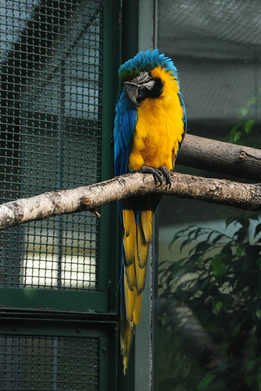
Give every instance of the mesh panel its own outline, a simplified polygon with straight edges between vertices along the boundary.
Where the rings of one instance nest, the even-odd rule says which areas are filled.
[[[159,0],[158,38],[160,50],[174,59],[180,73],[182,91],[184,95],[190,124],[193,120],[202,122],[210,119],[219,122],[218,126],[229,123],[227,134],[230,127],[234,126],[240,116],[240,108],[252,97],[256,97],[256,103],[249,106],[247,118],[261,121],[261,111],[259,102],[261,98],[261,75],[260,71],[261,49],[260,42],[261,26],[260,22],[261,14],[260,1],[256,0],[249,2],[241,0],[220,0],[216,1],[208,0]]]
[[[229,1],[223,0],[214,1],[210,0],[177,0],[174,2],[170,0],[159,0],[159,43],[166,52],[184,56],[202,58],[255,60],[261,58],[260,45],[260,40],[261,28],[260,19],[261,13],[259,0],[252,0],[251,4],[241,0],[233,0]]]
[[[41,193],[49,190],[71,188],[100,181],[101,141],[101,105],[103,12],[102,1],[60,1],[41,2],[33,0],[7,2],[0,9],[1,92],[0,175],[1,188],[0,201],[4,202]],[[96,261],[98,254],[99,227],[96,217],[82,213],[50,219],[42,222],[34,222],[22,227],[14,228],[1,234],[0,273],[0,287],[40,287],[68,289],[95,289],[97,285],[97,270]]]
[[[98,390],[98,380],[99,338],[93,338],[50,337],[23,336],[10,336],[6,337],[0,337],[0,390],[20,390],[70,390],[91,391]]]

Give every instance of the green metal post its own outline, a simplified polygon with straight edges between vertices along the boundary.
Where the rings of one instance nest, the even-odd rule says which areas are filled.
[[[101,179],[105,180],[113,177],[113,155],[112,136],[114,112],[114,106],[116,101],[118,85],[117,71],[120,61],[119,52],[119,23],[120,1],[104,1],[104,29],[103,52],[104,57],[103,74],[102,125],[102,152],[101,175]],[[102,290],[106,286],[109,296],[109,300],[108,311],[116,311],[117,307],[117,303],[115,293],[117,286],[115,282],[117,274],[117,258],[116,254],[117,246],[115,239],[117,236],[117,217],[116,205],[109,205],[101,208],[100,233],[99,258],[104,266],[99,268],[99,282],[98,287]]]

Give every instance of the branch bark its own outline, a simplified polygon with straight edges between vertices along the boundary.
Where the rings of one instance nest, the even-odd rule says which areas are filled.
[[[150,174],[133,173],[114,178],[110,180],[88,186],[73,189],[48,192],[31,198],[19,200],[0,205],[0,230],[6,229],[10,227],[34,220],[44,219],[53,216],[81,211],[83,210],[94,211],[101,206],[131,196],[143,195],[149,193],[158,193],[178,196],[184,198],[191,198],[238,207],[251,210],[261,210],[261,184],[246,184],[219,179],[199,177],[177,173],[171,173],[171,188],[166,187],[165,181],[161,186],[154,183],[154,177]]]
[[[187,134],[178,155],[177,163],[192,167],[201,168],[206,170],[224,173],[239,177],[261,181],[261,150],[240,145],[233,144]]]

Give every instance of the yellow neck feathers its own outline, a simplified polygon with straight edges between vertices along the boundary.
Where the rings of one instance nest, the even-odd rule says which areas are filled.
[[[178,94],[179,90],[178,84],[175,78],[163,68],[159,67],[151,71],[153,78],[160,78],[163,82],[163,91],[159,98],[148,98],[143,101],[137,111],[137,121],[132,148],[129,160],[129,169],[136,170],[140,169],[144,165],[157,168],[163,165],[172,171],[179,143],[182,139],[182,134],[184,133],[183,116],[183,110],[181,106]]]

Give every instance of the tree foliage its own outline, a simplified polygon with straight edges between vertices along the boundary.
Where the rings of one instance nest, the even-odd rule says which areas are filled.
[[[249,231],[250,220],[244,217],[226,220],[227,227],[232,228],[232,234],[207,228],[202,228],[192,225],[176,233],[169,248],[174,250],[179,242],[180,246],[180,257],[176,260],[166,260],[159,265],[159,333],[162,342],[158,352],[160,389],[167,391],[200,390],[261,390],[261,224],[258,220],[251,223],[255,226],[254,234],[250,237]]]
[[[244,105],[240,107],[238,114],[238,120],[236,124],[232,128],[229,133],[229,142],[238,144],[239,142],[243,144],[248,143],[248,137],[256,124],[256,109],[259,104],[260,106],[261,94],[261,88],[258,88],[255,95],[248,98]]]

